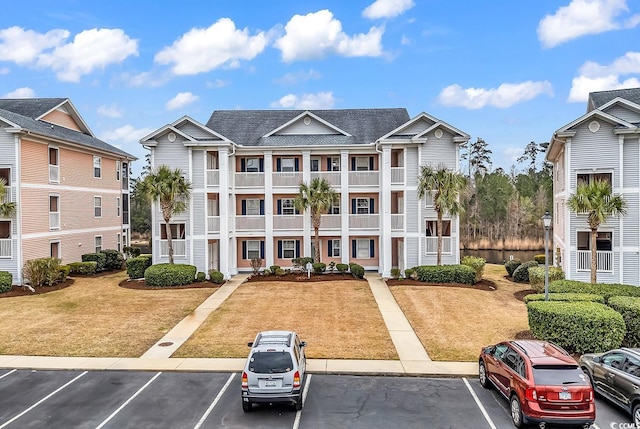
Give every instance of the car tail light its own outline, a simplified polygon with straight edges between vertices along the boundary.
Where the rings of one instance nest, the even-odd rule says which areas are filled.
[[[538,399],[538,394],[536,388],[527,388],[525,392],[525,398],[530,401],[537,401]]]
[[[248,377],[246,372],[243,372],[242,374],[241,385],[242,389],[248,389]]]
[[[294,375],[293,382],[293,387],[295,388],[299,388],[300,386],[300,376],[299,371],[296,371]]]
[[[588,403],[594,402],[594,392],[592,388],[589,388],[588,390],[588,394],[586,397],[586,402],[590,402]]]

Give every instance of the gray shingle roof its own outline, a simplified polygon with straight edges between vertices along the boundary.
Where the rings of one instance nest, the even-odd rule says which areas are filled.
[[[207,123],[207,127],[230,139],[235,143],[243,146],[302,145],[357,144],[369,144],[410,120],[407,110],[403,108],[392,108],[388,109],[346,109],[324,110],[308,110],[313,114],[340,129],[350,134],[350,139],[338,134],[327,134],[309,137],[295,136],[284,140],[281,136],[262,137],[271,131],[285,124],[306,111],[304,110],[228,110],[214,111]]]
[[[113,154],[128,158],[135,159],[137,158],[120,149],[90,135],[46,122],[33,119],[40,116],[67,99],[61,98],[54,98],[50,99],[26,99],[20,100],[0,99],[0,118],[4,118],[20,127],[25,131],[29,131],[39,135],[66,141]]]
[[[636,104],[640,104],[640,88],[632,88],[630,89],[626,89],[592,92],[589,94],[588,111],[594,110],[599,108],[610,101],[618,97],[623,98]]]

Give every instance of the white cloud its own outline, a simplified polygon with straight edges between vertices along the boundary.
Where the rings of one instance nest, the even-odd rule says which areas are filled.
[[[98,109],[98,114],[102,116],[113,118],[118,118],[122,117],[122,111],[115,106],[116,105],[109,106],[101,105]]]
[[[554,15],[547,15],[540,22],[537,30],[539,39],[544,47],[551,48],[565,42],[585,35],[602,33],[623,28],[631,28],[640,24],[640,15],[633,15],[624,21],[617,18],[628,10],[625,0],[572,0],[569,5],[559,8]]]
[[[609,66],[604,66],[594,62],[587,62],[580,68],[579,75],[572,80],[572,87],[568,99],[569,102],[583,102],[587,100],[589,92],[598,91],[640,87],[640,79],[637,77],[629,77],[623,80],[623,76],[636,74],[640,76],[640,52],[627,52],[625,55],[616,59]]]
[[[131,55],[138,56],[137,41],[130,38],[120,29],[89,29],[77,34],[72,42],[56,47],[52,52],[39,55],[37,62],[37,66],[50,68],[55,71],[60,81],[78,82],[83,75],[89,74],[97,69],[104,69],[107,65],[120,63]]]
[[[152,133],[156,129],[150,128],[144,128],[136,129],[133,125],[127,124],[114,130],[106,131],[100,134],[99,138],[104,141],[112,144],[121,143],[136,143],[142,138]]]
[[[371,56],[376,57],[382,55],[381,39],[384,32],[384,27],[371,27],[367,34],[362,33],[349,36],[342,31],[342,25],[340,21],[334,18],[332,13],[328,10],[322,10],[317,12],[304,15],[294,15],[285,26],[285,35],[275,41],[275,47],[281,50],[283,61],[288,62],[299,60],[319,59],[328,54],[333,53],[347,57]]]
[[[190,92],[180,92],[173,98],[166,103],[166,110],[173,110],[178,109],[197,101],[199,97]]]
[[[231,82],[220,79],[216,79],[213,81],[207,81],[206,83],[206,87],[209,88],[220,88],[224,87],[229,86]]]
[[[248,29],[240,30],[236,28],[234,22],[228,18],[222,18],[206,29],[194,28],[183,35],[170,46],[164,48],[155,55],[154,61],[159,64],[166,65],[171,65],[171,71],[177,75],[192,75],[209,71],[226,64],[231,67],[237,67],[240,60],[250,60],[254,58],[264,50],[268,41],[267,35],[263,32],[250,37]]]
[[[61,29],[54,29],[44,34],[38,33],[32,30],[26,30],[21,27],[15,26],[0,30],[0,58],[4,61],[10,61],[20,65],[32,64],[44,50],[56,47],[69,37],[69,31]]]
[[[35,96],[35,92],[32,88],[26,87],[22,87],[14,90],[2,96],[2,98],[11,98],[15,99],[17,98],[21,99],[28,98],[34,98]]]
[[[335,103],[335,100],[331,91],[327,92],[320,92],[313,94],[304,94],[300,95],[290,94],[286,95],[276,102],[271,103],[271,107],[276,108],[312,109],[332,109]]]
[[[401,39],[401,44],[404,45],[410,45],[412,43],[411,39],[403,35]]]
[[[281,77],[274,80],[277,83],[285,85],[293,85],[313,79],[320,79],[322,74],[312,69],[311,69],[307,71],[300,71],[293,73],[287,73]]]
[[[120,75],[120,78],[124,81],[129,85],[133,87],[156,87],[161,86],[169,81],[169,76],[159,76],[152,72],[143,72],[136,74],[132,74],[125,72]]]
[[[1,68],[0,69],[0,75],[5,75],[10,73],[10,69],[7,67],[3,67]]]
[[[363,10],[362,14],[363,16],[370,19],[385,18],[392,18],[397,16],[412,8],[415,5],[413,0],[377,0]]]
[[[442,90],[438,97],[439,102],[445,106],[462,107],[469,109],[479,109],[487,106],[491,106],[501,108],[507,108],[519,103],[530,100],[542,94],[553,96],[553,92],[552,85],[547,81],[536,82],[530,81],[519,83],[505,83],[496,88],[487,89],[483,88],[463,88],[458,84],[451,85]]]

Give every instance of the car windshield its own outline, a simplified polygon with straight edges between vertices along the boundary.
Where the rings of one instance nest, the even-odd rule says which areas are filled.
[[[293,365],[290,353],[282,351],[274,351],[272,352],[254,352],[250,359],[249,370],[255,373],[266,373],[270,374],[277,373],[283,373],[291,371]]]
[[[533,365],[533,376],[536,385],[545,385],[549,386],[556,385],[588,385],[589,383],[583,371],[578,366],[568,365]]]

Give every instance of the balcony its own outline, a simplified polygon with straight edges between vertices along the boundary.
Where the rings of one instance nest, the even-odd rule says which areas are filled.
[[[265,174],[262,172],[243,172],[239,173],[235,173],[235,187],[264,187],[265,178]]]
[[[330,171],[324,171],[322,172],[311,172],[311,179],[318,178],[326,180],[331,186],[341,186],[341,172],[337,171],[338,172]]]
[[[349,171],[349,186],[379,186],[379,171]]]
[[[303,215],[273,215],[273,226],[274,230],[286,230],[303,229]]]
[[[206,185],[209,186],[219,186],[219,170],[215,169],[207,169],[206,172]]]
[[[349,215],[349,229],[375,229],[379,228],[379,214],[357,214],[355,215]]]
[[[59,183],[59,166],[57,165],[49,165],[49,180],[50,182]]]
[[[272,176],[273,183],[271,184],[274,186],[288,186],[297,187],[303,180],[303,172],[274,172]]]
[[[404,184],[404,167],[391,167],[391,184],[397,184],[401,185]]]
[[[400,231],[404,230],[404,219],[405,215],[403,214],[391,214],[391,230]]]
[[[207,216],[207,232],[210,233],[219,233],[220,231],[220,216]]]
[[[51,212],[49,213],[50,225],[50,229],[52,230],[56,229],[54,230],[60,229],[60,213],[58,212]]]
[[[613,251],[596,251],[597,265],[597,272],[602,272],[613,273]],[[577,271],[591,271],[591,250],[577,250]]]
[[[265,230],[265,215],[237,215],[235,219],[235,224],[236,230]]]
[[[320,229],[341,229],[341,214],[323,214],[321,217]]]
[[[0,200],[0,204],[1,204],[13,202],[16,200],[13,197],[14,187],[10,186],[5,186],[5,192],[4,197]]]
[[[424,255],[437,255],[437,236],[435,237],[423,237],[423,247]],[[452,239],[448,236],[444,236],[442,239],[442,255],[448,255],[452,254]]]
[[[186,256],[186,239],[172,239],[173,255],[175,257],[182,257]],[[169,253],[167,239],[163,240],[160,240],[160,257],[168,257]]]
[[[9,239],[0,239],[0,258],[11,258],[12,256],[12,239],[8,238]]]

